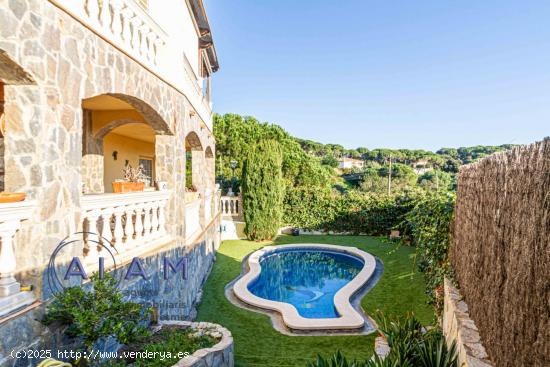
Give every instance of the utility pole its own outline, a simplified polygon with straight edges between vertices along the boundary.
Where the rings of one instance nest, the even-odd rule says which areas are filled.
[[[392,167],[392,157],[390,153],[389,162],[388,180],[388,195],[391,195],[391,185]]]

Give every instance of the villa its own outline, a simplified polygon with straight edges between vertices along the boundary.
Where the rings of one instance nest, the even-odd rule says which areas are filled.
[[[107,257],[107,241],[116,248],[114,259],[119,269],[126,266],[137,256],[147,265],[148,281],[138,279],[126,286],[136,301],[151,301],[151,290],[168,302],[171,297],[183,306],[159,311],[163,318],[188,319],[220,243],[219,224],[219,193],[214,180],[214,160],[215,144],[212,127],[211,77],[219,67],[208,19],[202,0],[137,1],[133,0],[74,0],[24,1],[1,2],[0,43],[1,184],[0,223],[0,365],[9,364],[9,351],[14,349],[50,347],[60,341],[39,322],[51,293],[46,272],[52,253],[65,237],[81,239],[58,262],[77,257],[85,264],[95,267],[99,257]],[[185,283],[163,287],[157,274],[166,255],[173,259],[186,255],[188,263],[188,278]]]
[[[344,157],[338,160],[338,168],[343,169],[362,168],[366,165],[364,161],[360,159],[356,159],[347,157]]]
[[[341,144],[323,144],[293,136],[278,125],[234,113],[213,114],[211,79],[220,66],[203,0],[0,0],[0,367],[124,366],[187,367],[371,365],[376,366],[483,367],[550,366],[550,136],[532,144],[443,148],[434,153],[415,149],[345,149]],[[217,3],[222,20],[232,23],[220,41],[232,42],[236,57],[226,52],[227,65],[242,67],[234,73],[249,95],[231,91],[231,97],[256,107],[250,96],[257,95],[260,102],[317,127],[323,114],[329,116],[327,133],[334,134],[334,111],[351,111],[337,117],[347,124],[359,101],[370,101],[364,122],[371,122],[373,111],[384,118],[377,124],[362,124],[356,135],[392,143],[397,132],[417,145],[411,130],[417,127],[385,113],[368,99],[376,96],[371,85],[419,87],[401,80],[409,76],[410,60],[399,70],[393,50],[405,50],[392,35],[398,22],[373,7],[360,12],[360,2],[344,7],[328,4],[325,18],[342,22],[329,25],[315,17],[322,6],[293,7],[290,18],[288,6],[273,1],[251,6]],[[327,38],[342,50],[356,53],[361,47],[385,61],[372,45],[390,52],[392,73],[381,72],[362,62],[342,68],[326,50]],[[396,106],[407,99],[403,113],[424,117],[415,98],[428,96],[398,89],[384,108],[402,113]],[[298,95],[284,94],[291,108],[279,108],[278,85],[294,85]],[[311,51],[317,40],[328,66],[305,61],[320,59]],[[413,168],[392,173],[392,155]],[[429,57],[418,69],[428,74],[439,58]],[[460,138],[483,137],[460,123]],[[439,136],[450,135],[438,118],[431,118]],[[292,60],[296,50],[303,51],[303,62],[278,64],[280,60]],[[353,29],[354,38],[324,32]],[[329,66],[341,73],[344,78],[324,77]],[[362,75],[361,83],[341,83],[351,75]],[[422,41],[437,30],[431,20],[429,33],[421,27]],[[408,46],[415,33],[399,32]],[[435,47],[452,58],[462,53]],[[368,92],[364,97],[349,89],[353,85]],[[425,13],[440,20],[439,8]],[[265,73],[272,58],[276,74]],[[241,37],[244,28],[258,43]],[[380,19],[392,20],[382,32]],[[372,12],[373,26],[363,27]],[[503,43],[510,47],[507,27]],[[510,120],[510,128],[525,128]],[[289,69],[300,65],[307,73]],[[364,133],[379,128],[382,134]],[[307,108],[305,115],[293,107]]]

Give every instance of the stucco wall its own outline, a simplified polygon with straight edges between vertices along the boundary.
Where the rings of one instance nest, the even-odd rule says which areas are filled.
[[[152,180],[155,180],[154,160],[155,152],[155,144],[130,138],[113,133],[109,133],[103,140],[104,164],[104,189],[107,193],[112,192],[112,182],[123,177],[122,171],[125,166],[127,160],[132,167],[138,167],[140,158],[149,158],[153,160],[153,175]],[[114,151],[118,152],[116,161],[113,156]]]

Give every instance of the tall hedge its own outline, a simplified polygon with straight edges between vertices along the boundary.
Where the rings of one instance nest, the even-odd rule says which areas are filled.
[[[245,218],[245,233],[250,240],[264,240],[274,238],[281,224],[283,211],[284,186],[282,172],[282,150],[279,144],[273,140],[261,140],[252,147],[248,154],[243,166],[242,191],[244,220]]]

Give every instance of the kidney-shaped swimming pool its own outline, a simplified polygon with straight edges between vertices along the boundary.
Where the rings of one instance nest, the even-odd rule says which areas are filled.
[[[282,316],[284,322],[290,329],[318,330],[323,329],[352,329],[364,327],[364,317],[350,304],[350,299],[370,278],[374,273],[376,261],[372,255],[353,247],[319,244],[297,244],[273,247],[269,246],[252,253],[248,259],[249,271],[240,278],[233,286],[233,292],[242,302],[258,307],[278,311]]]
[[[334,297],[337,292],[354,278],[364,266],[363,261],[356,257],[344,253],[321,249],[290,249],[282,251],[277,251],[263,256],[260,260],[261,272],[258,278],[249,284],[248,288],[252,294],[265,299],[289,303],[293,305],[301,316],[307,318],[332,318],[340,316],[334,306]]]

